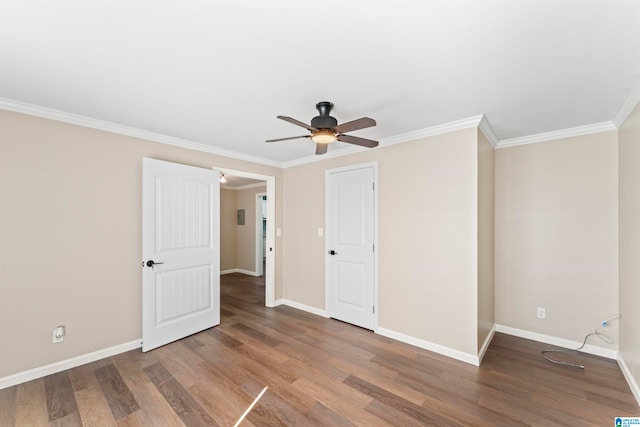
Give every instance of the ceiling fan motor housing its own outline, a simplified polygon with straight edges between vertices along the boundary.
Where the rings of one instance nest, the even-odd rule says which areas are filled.
[[[337,120],[333,117],[329,115],[334,105],[330,102],[320,102],[316,104],[316,108],[320,115],[315,117],[311,120],[311,127],[318,129],[331,129],[337,126]]]
[[[334,117],[328,116],[315,116],[311,121],[311,127],[318,129],[332,129],[337,126],[337,121]]]

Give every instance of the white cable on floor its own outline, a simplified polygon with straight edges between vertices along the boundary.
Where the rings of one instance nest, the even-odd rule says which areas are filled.
[[[594,332],[586,335],[583,341],[581,346],[575,349],[549,349],[541,351],[541,353],[545,359],[555,364],[565,365],[574,367],[582,369],[586,369],[584,365],[561,361],[556,360],[552,359],[545,354],[550,353],[558,353],[563,352],[578,351],[585,347],[587,340],[590,336],[596,336],[605,342],[609,344],[613,344],[614,342],[611,338],[599,331],[599,327],[606,327],[609,321],[621,318],[621,314],[618,314],[605,320],[596,328]]]
[[[256,398],[252,403],[246,410],[234,425],[234,427],[238,427],[239,425],[244,419],[252,409],[268,388],[266,385],[265,387]]]

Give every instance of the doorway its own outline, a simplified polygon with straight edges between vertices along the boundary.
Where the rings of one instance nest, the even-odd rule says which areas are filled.
[[[213,169],[218,171],[228,177],[236,177],[245,178],[266,182],[266,192],[262,193],[266,196],[264,226],[266,235],[265,240],[265,246],[264,263],[259,263],[261,269],[263,267],[263,272],[265,284],[265,306],[270,307],[275,307],[275,206],[275,177],[243,171],[219,167],[213,167]],[[258,251],[257,238],[256,236],[256,252]],[[256,271],[258,271],[258,264],[256,264]],[[251,221],[250,217],[244,220]]]

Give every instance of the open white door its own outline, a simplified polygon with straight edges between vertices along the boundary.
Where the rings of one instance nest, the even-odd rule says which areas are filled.
[[[376,298],[375,215],[375,182],[376,176],[375,165],[369,164],[330,170],[326,172],[326,271],[327,307],[329,316],[371,330],[376,329],[375,302]]]
[[[151,159],[143,158],[142,231],[143,280],[142,299],[142,351],[147,351],[216,325],[220,323],[219,262],[219,173],[216,171]]]

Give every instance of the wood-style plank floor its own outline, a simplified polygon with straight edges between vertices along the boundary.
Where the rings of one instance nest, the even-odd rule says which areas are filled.
[[[135,350],[6,389],[0,391],[0,426],[233,426],[266,385],[267,390],[241,425],[246,426],[519,426],[611,426],[615,416],[640,416],[640,411],[615,361],[582,354],[568,354],[566,359],[585,364],[585,370],[550,364],[539,355],[547,345],[501,334],[495,336],[481,367],[475,367],[389,339],[341,322],[316,316],[285,306],[269,309],[264,307],[264,284],[260,278],[232,274],[221,277],[222,294],[221,325],[147,353]]]

